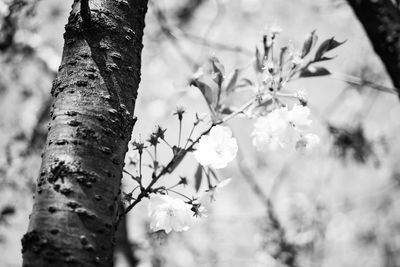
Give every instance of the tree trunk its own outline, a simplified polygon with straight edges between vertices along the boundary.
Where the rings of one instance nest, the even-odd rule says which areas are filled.
[[[400,9],[390,0],[348,0],[349,3],[365,30],[373,46],[375,51],[381,59],[394,85],[397,88],[397,92],[400,96],[400,15]]]
[[[65,41],[62,62],[52,88],[53,102],[49,130],[36,190],[33,209],[30,219],[28,231],[22,239],[23,266],[112,266],[115,226],[124,158],[135,120],[133,114],[140,76],[142,41],[145,14],[147,9],[147,0],[75,0],[70,15],[64,36]]]

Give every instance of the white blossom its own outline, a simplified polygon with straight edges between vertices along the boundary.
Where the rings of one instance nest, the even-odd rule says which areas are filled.
[[[293,124],[295,126],[309,126],[312,122],[313,121],[309,120],[310,113],[311,113],[309,108],[305,106],[299,105],[294,105],[292,109],[288,114],[288,118],[289,122]]]
[[[254,124],[254,129],[251,135],[253,139],[253,145],[260,150],[267,147],[271,150],[275,150],[279,148],[292,147],[295,145],[299,147],[306,147],[307,149],[311,149],[317,144],[319,140],[318,136],[311,134],[307,134],[303,136],[303,130],[313,122],[309,119],[310,113],[309,108],[295,104],[290,111],[287,107],[283,107],[274,110],[267,115],[258,118]]]
[[[253,140],[253,145],[260,149],[261,149],[267,145],[271,150],[275,150],[279,148],[283,148],[290,143],[292,143],[293,137],[295,137],[295,133],[292,128],[289,128],[288,121],[289,112],[286,106],[279,109],[275,109],[266,116],[260,117],[256,120],[252,134]]]
[[[237,142],[235,138],[232,137],[232,131],[227,127],[218,125],[213,127],[208,135],[205,135],[200,138],[196,151],[193,152],[194,156],[199,163],[204,166],[209,166],[215,169],[218,169],[226,167],[228,163],[234,159],[238,150]]]
[[[163,230],[167,233],[170,233],[172,230],[178,232],[186,231],[190,228],[190,224],[192,220],[193,216],[193,212],[191,211],[192,205],[186,203],[181,199],[177,198],[173,198],[167,195],[155,195],[157,196],[151,197],[148,209],[149,209],[149,215],[151,219],[150,226],[151,230],[156,231]]]

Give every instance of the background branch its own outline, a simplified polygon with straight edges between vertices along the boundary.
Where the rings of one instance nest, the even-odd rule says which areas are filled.
[[[350,5],[366,32],[376,53],[381,59],[396,89],[398,94],[400,94],[400,40],[399,36],[400,30],[400,9],[390,0],[348,0],[349,5]]]

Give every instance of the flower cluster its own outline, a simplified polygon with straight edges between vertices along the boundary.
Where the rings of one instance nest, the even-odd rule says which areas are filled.
[[[180,176],[178,181],[168,188],[164,186],[154,187],[165,174],[171,174],[179,165],[188,153],[192,153],[199,163],[194,174],[194,188],[198,198],[205,193],[214,201],[218,191],[227,185],[232,179],[219,179],[215,169],[223,169],[235,158],[238,151],[238,144],[229,127],[223,126],[232,118],[243,115],[249,118],[255,118],[254,128],[251,134],[253,145],[260,149],[267,148],[275,150],[289,147],[304,150],[310,150],[320,142],[319,136],[308,132],[311,122],[306,91],[302,90],[291,91],[286,85],[295,78],[315,77],[329,75],[329,70],[320,66],[316,67],[314,64],[333,59],[327,53],[344,43],[331,38],[322,42],[316,50],[313,57],[310,53],[319,40],[314,30],[305,39],[302,49],[296,49],[292,43],[277,50],[275,40],[282,30],[273,24],[263,36],[262,42],[257,45],[254,63],[255,76],[251,78],[242,77],[244,68],[237,68],[226,74],[224,65],[214,56],[209,61],[204,69],[200,68],[189,81],[190,85],[198,88],[209,108],[210,114],[197,114],[185,142],[182,142],[182,129],[186,112],[184,108],[178,108],[175,113],[179,121],[179,130],[176,144],[166,140],[165,129],[158,127],[145,142],[132,141],[133,150],[137,151],[139,158],[127,155],[126,164],[138,166],[138,175],[131,174],[127,169],[123,171],[139,184],[129,193],[125,194],[129,203],[127,212],[144,198],[151,196],[149,205],[150,227],[153,231],[163,230],[167,233],[174,231],[179,232],[188,230],[195,217],[205,217],[205,209],[198,200],[176,191],[178,187],[188,185],[187,177]],[[151,182],[146,186],[142,177],[142,158],[143,151],[147,152],[152,162],[146,165],[152,169]],[[158,147],[165,143],[171,149],[173,157],[165,164],[159,161]],[[247,101],[236,107],[231,104],[236,103],[235,92],[248,92],[252,95]],[[196,138],[192,138],[201,123],[210,126]],[[173,198],[167,194],[175,193],[187,199]],[[286,100],[296,101],[292,108],[288,108]],[[206,182],[208,187],[204,193],[200,192]],[[135,189],[139,191],[136,199],[133,195]]]
[[[232,136],[232,131],[227,127],[218,125],[213,127],[208,135],[202,136],[197,147],[196,151],[193,152],[194,156],[199,163],[204,166],[209,166],[215,169],[220,169],[226,167],[228,163],[234,159],[238,150],[237,140]]]
[[[150,227],[152,231],[156,231],[163,230],[167,233],[170,233],[172,231],[180,232],[188,230],[195,217],[199,217],[204,216],[205,209],[200,203],[196,202],[192,204],[185,203],[182,199],[177,198],[173,198],[167,195],[163,195],[157,194],[155,197],[151,197],[148,209],[151,222],[150,223]]]
[[[312,148],[319,143],[319,138],[317,135],[309,133],[305,135],[304,131],[312,122],[309,118],[310,112],[309,108],[299,105],[294,105],[290,111],[287,107],[282,107],[274,110],[265,116],[260,117],[256,120],[252,134],[253,141],[253,145],[259,149],[267,147],[272,150],[288,147],[296,145],[298,148],[302,147],[308,150]]]

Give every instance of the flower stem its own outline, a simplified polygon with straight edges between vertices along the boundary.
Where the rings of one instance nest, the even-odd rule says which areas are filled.
[[[250,100],[237,109],[237,110],[223,118],[221,122],[221,123],[225,123],[234,117],[241,113],[249,107],[254,103],[256,102],[256,100],[255,98]]]
[[[192,199],[186,196],[185,195],[178,192],[174,190],[168,189],[165,190],[172,192],[181,196],[191,201]]]
[[[164,143],[172,149],[173,149],[171,145],[163,138],[162,141],[163,139]]]
[[[190,132],[186,142],[184,146],[184,148],[185,150],[187,146],[193,133],[196,126],[196,122],[195,124],[194,122]]]
[[[180,147],[181,136],[182,128],[182,121],[183,120],[179,119],[179,127],[178,142],[178,147]]]

